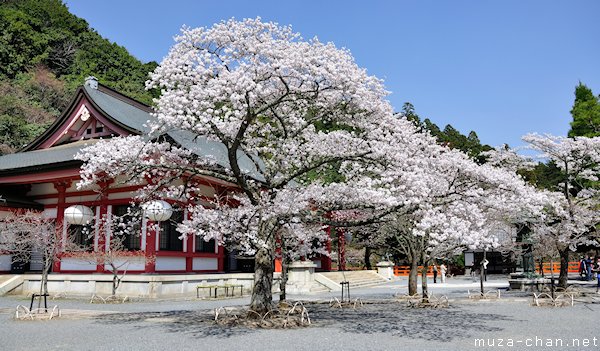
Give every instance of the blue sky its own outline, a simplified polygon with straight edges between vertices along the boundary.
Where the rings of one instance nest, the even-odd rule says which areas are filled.
[[[266,20],[291,25],[306,38],[315,36],[350,49],[359,65],[385,81],[386,86],[393,94],[388,98],[398,111],[407,100],[414,104],[419,115],[430,119],[441,127],[451,124],[465,134],[474,129],[483,142],[495,146],[506,142],[513,146],[521,145],[520,136],[530,132],[566,135],[571,117],[569,112],[573,103],[575,86],[581,81],[590,87],[596,95],[600,94],[600,1],[548,0],[394,1],[312,1],[203,1],[181,0],[159,1],[106,0],[100,1],[66,0],[71,12],[84,19],[103,36],[125,47],[135,56],[143,61],[161,61],[173,43],[173,38],[184,24],[193,27],[206,26],[233,17],[240,19],[259,16]]]

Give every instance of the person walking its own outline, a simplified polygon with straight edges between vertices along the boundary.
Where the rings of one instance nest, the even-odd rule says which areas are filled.
[[[438,282],[437,281],[438,269],[436,264],[434,261],[433,266],[433,276],[434,284]]]
[[[596,264],[594,265],[594,269],[596,272],[596,279],[598,279],[598,285],[596,285],[596,294],[599,294],[600,286],[600,258],[597,257],[596,260]]]
[[[586,273],[587,271],[585,258],[582,256],[581,255],[579,265],[579,269],[580,279],[583,280],[585,279]]]
[[[586,267],[586,281],[590,281],[592,278],[592,274],[593,262],[588,254],[587,256],[586,254],[586,261],[585,259]]]
[[[445,283],[446,279],[446,275],[447,269],[444,263],[443,262],[440,266],[440,271],[441,283]]]

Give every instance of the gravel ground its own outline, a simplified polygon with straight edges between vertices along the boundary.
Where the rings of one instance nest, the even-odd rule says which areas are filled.
[[[281,330],[250,329],[242,327],[221,327],[212,323],[212,309],[222,306],[248,305],[249,298],[221,300],[174,300],[137,302],[111,305],[90,304],[82,300],[65,300],[49,301],[50,305],[57,304],[63,309],[93,310],[97,312],[77,319],[63,318],[50,321],[14,321],[11,316],[17,304],[28,304],[27,299],[12,297],[0,297],[0,350],[234,350],[385,350],[559,350],[599,350],[600,344],[598,328],[600,308],[600,300],[588,299],[589,303],[578,303],[573,307],[555,308],[530,306],[530,300],[523,294],[508,293],[501,301],[476,302],[465,299],[466,290],[477,284],[469,279],[456,279],[444,285],[439,284],[431,288],[435,294],[445,294],[452,299],[451,307],[444,309],[414,309],[390,299],[395,293],[406,293],[406,281],[393,282],[373,288],[356,289],[352,295],[371,302],[358,309],[332,309],[326,304],[307,303],[313,325],[306,328]],[[502,288],[507,284],[501,279],[490,279],[488,286]],[[336,294],[327,293],[311,296],[312,300],[327,300]],[[476,346],[476,339],[484,339],[486,343],[495,341],[496,347]],[[535,347],[536,338],[546,343],[552,338],[552,346]],[[579,339],[580,346],[571,346],[573,339]],[[562,338],[563,346],[557,346],[557,338]],[[514,347],[507,347],[508,339],[513,341]],[[587,338],[590,345],[582,346]],[[504,346],[497,346],[501,338]],[[528,340],[532,347],[524,345]]]

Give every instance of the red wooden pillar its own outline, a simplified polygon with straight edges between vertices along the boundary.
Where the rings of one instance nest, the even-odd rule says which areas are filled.
[[[156,251],[156,241],[157,235],[155,227],[157,223],[148,220],[147,225],[146,245],[145,250],[146,256],[147,258],[152,257],[150,260],[146,259],[145,270],[146,273],[155,273]]]
[[[322,270],[329,271],[331,271],[332,264],[331,253],[331,226],[326,227],[327,237],[326,248],[329,255],[321,257]]]
[[[102,190],[100,196],[99,211],[99,215],[98,234],[98,252],[102,252],[106,251],[106,242],[107,234],[109,231],[107,220],[108,218],[108,194],[107,189],[111,182],[102,182],[99,184]],[[105,268],[104,263],[97,264],[96,271],[97,273],[101,273],[105,272]],[[110,241],[113,238],[108,238],[110,245]]]
[[[186,272],[191,272],[193,271],[193,267],[194,249],[195,249],[194,245],[194,241],[195,235],[193,234],[189,234],[187,235],[186,244]],[[198,240],[198,238],[195,239]]]
[[[218,257],[217,255],[218,263],[218,270],[219,272],[223,272],[224,271],[225,257],[225,250],[223,246],[217,246],[218,248]],[[218,243],[215,243],[215,245],[218,245]]]
[[[193,261],[195,254],[195,240],[199,240],[194,233],[186,234],[186,240],[184,243],[185,247],[182,249],[186,253],[185,257],[186,263],[186,272],[188,273],[193,271]],[[184,184],[196,186],[198,184],[192,184],[192,180],[188,176],[184,176],[181,178]],[[192,201],[197,197],[197,192],[189,192],[189,201]],[[192,218],[188,210],[184,210],[184,221]],[[185,205],[191,204],[189,202]]]
[[[66,189],[71,186],[71,180],[55,182],[53,184],[58,193],[57,204],[56,229],[56,239],[60,241],[59,245],[61,251],[64,249],[62,244],[63,240],[64,216],[65,205],[66,199]],[[53,264],[52,271],[56,272],[60,271],[60,261],[59,257],[55,257]]]

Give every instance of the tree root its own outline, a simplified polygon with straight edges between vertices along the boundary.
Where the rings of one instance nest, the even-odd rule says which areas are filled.
[[[557,293],[553,299],[550,294],[546,293],[533,294],[533,300],[532,305],[539,307],[547,306],[552,307],[559,307],[574,306],[574,296],[572,293],[568,293]]]
[[[447,296],[443,295],[438,297],[431,294],[428,294],[427,298],[411,299],[406,300],[407,304],[407,307],[416,308],[449,308],[449,301]]]
[[[501,298],[501,294],[500,290],[495,290],[485,291],[482,295],[481,291],[476,291],[472,292],[468,289],[467,294],[469,299],[486,300],[496,299],[500,299]]]
[[[292,304],[285,302],[281,303],[276,307],[262,314],[252,310],[243,309],[239,308],[225,307],[216,308],[214,312],[215,315],[214,320],[216,324],[223,326],[244,326],[252,328],[279,329],[302,327],[310,326],[311,322],[309,314],[303,303],[299,301]]]
[[[364,305],[363,304],[362,300],[358,298],[352,301],[349,300],[345,301],[341,301],[338,299],[334,297],[329,302],[329,306],[333,308],[351,308],[356,309],[357,307],[361,307]]]
[[[22,305],[18,305],[15,312],[14,319],[21,320],[36,320],[45,319],[50,320],[57,317],[61,317],[61,312],[57,305],[52,308],[35,308],[30,310],[26,307]]]
[[[128,296],[122,296],[112,295],[105,297],[100,296],[95,294],[93,294],[90,300],[90,304],[97,303],[101,303],[105,304],[110,303],[115,304],[124,303],[128,301],[130,301],[129,300]]]

